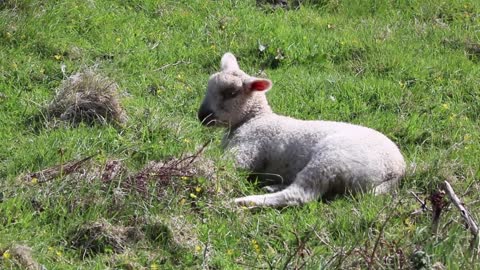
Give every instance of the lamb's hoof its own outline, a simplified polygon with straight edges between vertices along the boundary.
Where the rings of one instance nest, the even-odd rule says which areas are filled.
[[[238,198],[234,199],[234,203],[237,205],[242,207],[243,208],[247,209],[256,207],[256,203],[250,200],[246,199],[246,197],[241,197],[243,198]]]

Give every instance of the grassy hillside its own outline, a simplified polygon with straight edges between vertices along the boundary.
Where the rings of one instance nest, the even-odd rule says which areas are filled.
[[[288,8],[259,5],[254,1],[215,1],[193,0],[99,1],[3,0],[0,6],[0,269],[16,269],[15,245],[30,246],[33,259],[48,269],[171,269],[194,268],[223,269],[263,268],[310,269],[419,269],[433,265],[450,269],[480,268],[469,250],[470,234],[456,208],[450,203],[441,212],[437,233],[432,235],[432,213],[428,211],[411,214],[422,207],[412,193],[432,207],[429,199],[447,178],[476,220],[480,221],[480,128],[480,1],[290,1]],[[397,195],[377,197],[366,195],[281,209],[248,210],[229,205],[229,198],[262,192],[221,153],[221,131],[200,127],[196,115],[209,75],[218,70],[221,55],[228,50],[234,53],[245,71],[253,75],[264,74],[275,83],[268,96],[273,109],[279,113],[305,119],[321,119],[350,122],[374,128],[386,134],[399,145],[409,165],[407,174]],[[45,109],[70,75],[91,69],[118,85],[120,101],[128,117],[124,124],[99,122],[74,124],[47,116]],[[198,156],[193,169],[173,162]],[[150,175],[152,170],[176,167],[164,177]],[[30,174],[50,168],[59,173],[47,179],[40,174]],[[104,176],[114,171],[114,163],[122,167],[117,176]],[[91,156],[89,160],[73,168],[70,163]],[[152,161],[161,162],[154,168],[144,168]],[[201,146],[210,141],[209,145],[199,153]]]

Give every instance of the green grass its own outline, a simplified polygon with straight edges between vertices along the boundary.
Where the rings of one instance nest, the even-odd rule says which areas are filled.
[[[468,245],[471,235],[464,227],[459,212],[452,206],[442,212],[439,233],[432,237],[430,213],[410,216],[420,205],[409,192],[413,191],[426,200],[447,177],[475,218],[479,221],[480,93],[480,2],[474,1],[305,1],[297,8],[286,9],[257,6],[254,1],[49,1],[8,1],[0,1],[0,193],[0,269],[16,269],[8,249],[15,243],[31,246],[34,258],[48,269],[156,269],[204,268],[219,269],[269,268],[343,269],[372,267],[377,269],[420,268],[414,256],[455,269],[478,268],[478,262],[471,262]],[[231,197],[262,192],[245,180],[245,175],[234,170],[231,161],[222,156],[220,147],[221,131],[202,128],[195,117],[204,92],[209,75],[218,70],[221,56],[226,51],[234,52],[246,73],[257,74],[262,69],[275,84],[268,97],[275,112],[305,119],[324,119],[350,122],[374,128],[386,134],[399,145],[409,165],[407,176],[396,196],[372,196],[344,197],[329,203],[311,203],[302,207],[248,211],[228,205]],[[164,197],[144,196],[129,190],[119,199],[115,192],[117,182],[107,183],[87,175],[60,177],[43,184],[22,181],[20,176],[58,164],[96,154],[89,166],[100,168],[110,159],[122,159],[130,172],[138,171],[149,162],[193,153],[210,139],[210,144],[203,154],[214,161],[214,179],[171,179],[177,184],[166,188]],[[99,72],[120,84],[123,105],[130,119],[122,128],[106,125],[51,125],[39,116],[65,78],[60,66],[64,64],[67,76],[87,67],[98,66]],[[72,237],[83,225],[103,219],[115,226],[140,228],[147,236],[117,253],[106,245],[100,252],[85,257],[72,244]],[[259,44],[267,48],[260,52]]]

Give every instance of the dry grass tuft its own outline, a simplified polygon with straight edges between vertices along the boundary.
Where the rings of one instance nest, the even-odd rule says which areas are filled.
[[[166,221],[166,225],[171,228],[173,239],[179,244],[188,248],[192,249],[196,246],[200,245],[200,241],[197,236],[194,224],[190,222],[183,216],[172,216]]]
[[[58,117],[63,120],[74,123],[85,122],[89,123],[98,122],[103,123],[112,122],[118,124],[126,123],[127,116],[120,104],[118,96],[118,84],[111,80],[98,74],[92,69],[88,69],[82,72],[79,72],[67,78],[59,88],[54,99],[47,108],[47,113],[49,116]]]
[[[19,267],[19,269],[34,270],[42,269],[42,266],[33,258],[32,254],[32,250],[30,247],[22,245],[14,245],[6,251],[4,252],[9,252],[13,258],[14,262],[15,262],[15,266]]]
[[[121,253],[126,249],[128,244],[135,243],[145,238],[144,233],[134,227],[115,226],[103,219],[101,220],[81,226],[77,231],[73,232],[69,240],[70,244],[76,249],[79,249],[82,253],[83,257],[101,253],[110,252]]]
[[[151,161],[141,170],[134,175],[128,178],[126,182],[129,184],[142,194],[148,194],[148,187],[149,183],[153,183],[157,191],[158,198],[165,196],[166,188],[169,186],[175,188],[179,183],[177,180],[181,178],[194,178],[203,177],[210,180],[213,176],[214,167],[211,160],[204,158],[200,158],[197,153],[195,155],[179,158],[174,158],[164,161]]]
[[[214,182],[215,174],[215,169],[213,161],[201,155],[207,143],[196,152],[196,153],[178,158],[174,157],[166,160],[156,161],[151,161],[144,166],[141,170],[135,173],[130,173],[121,160],[108,160],[101,174],[101,178],[104,183],[110,183],[116,179],[120,181],[122,189],[126,191],[135,191],[147,197],[151,194],[149,188],[153,186],[159,199],[167,195],[167,186],[175,189],[186,186],[191,189],[195,187],[187,185],[178,179],[194,179],[203,178]]]

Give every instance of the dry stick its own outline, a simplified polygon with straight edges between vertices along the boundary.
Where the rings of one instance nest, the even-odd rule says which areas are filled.
[[[426,205],[426,200],[423,200],[418,197],[415,193],[416,192],[410,191],[410,195],[411,193],[414,197],[421,205],[420,209],[418,209],[411,213],[410,215],[413,216],[424,213],[424,212],[429,211],[431,212],[433,210]]]
[[[296,233],[292,231],[296,238],[297,244],[298,245],[295,251],[296,252],[291,253],[289,257],[286,261],[283,267],[283,269],[288,269],[288,266],[294,257],[299,253],[301,249],[303,249],[314,231],[316,231],[317,227],[319,222],[317,222],[312,230],[309,230],[304,233],[303,237],[299,237]],[[299,269],[301,268],[300,266]]]
[[[418,197],[413,191],[410,191],[410,192],[414,197],[421,205],[421,210],[423,211],[427,210],[428,211],[432,211],[426,204],[426,200],[423,200]]]
[[[473,237],[470,243],[470,248],[473,254],[475,251],[478,247],[478,236],[479,232],[478,227],[475,221],[469,212],[464,206],[463,204],[457,196],[448,181],[444,181],[444,190],[446,191],[454,205],[458,208],[461,213],[461,215],[465,220],[467,223],[468,228],[473,236]]]
[[[371,269],[374,261],[376,251],[378,247],[383,234],[387,224],[393,216],[395,212],[396,211],[392,211],[387,217],[383,223],[378,236],[376,240],[371,254],[368,263],[368,269]],[[394,209],[401,203],[401,199],[394,205]]]
[[[208,231],[207,234],[207,241],[205,245],[205,247],[203,253],[202,269],[209,269],[208,264],[208,250],[210,243],[210,231]]]
[[[173,63],[167,64],[161,67],[154,70],[155,71],[160,71],[172,66],[176,66],[182,64],[189,64],[192,62],[188,61],[180,60],[180,61]]]

